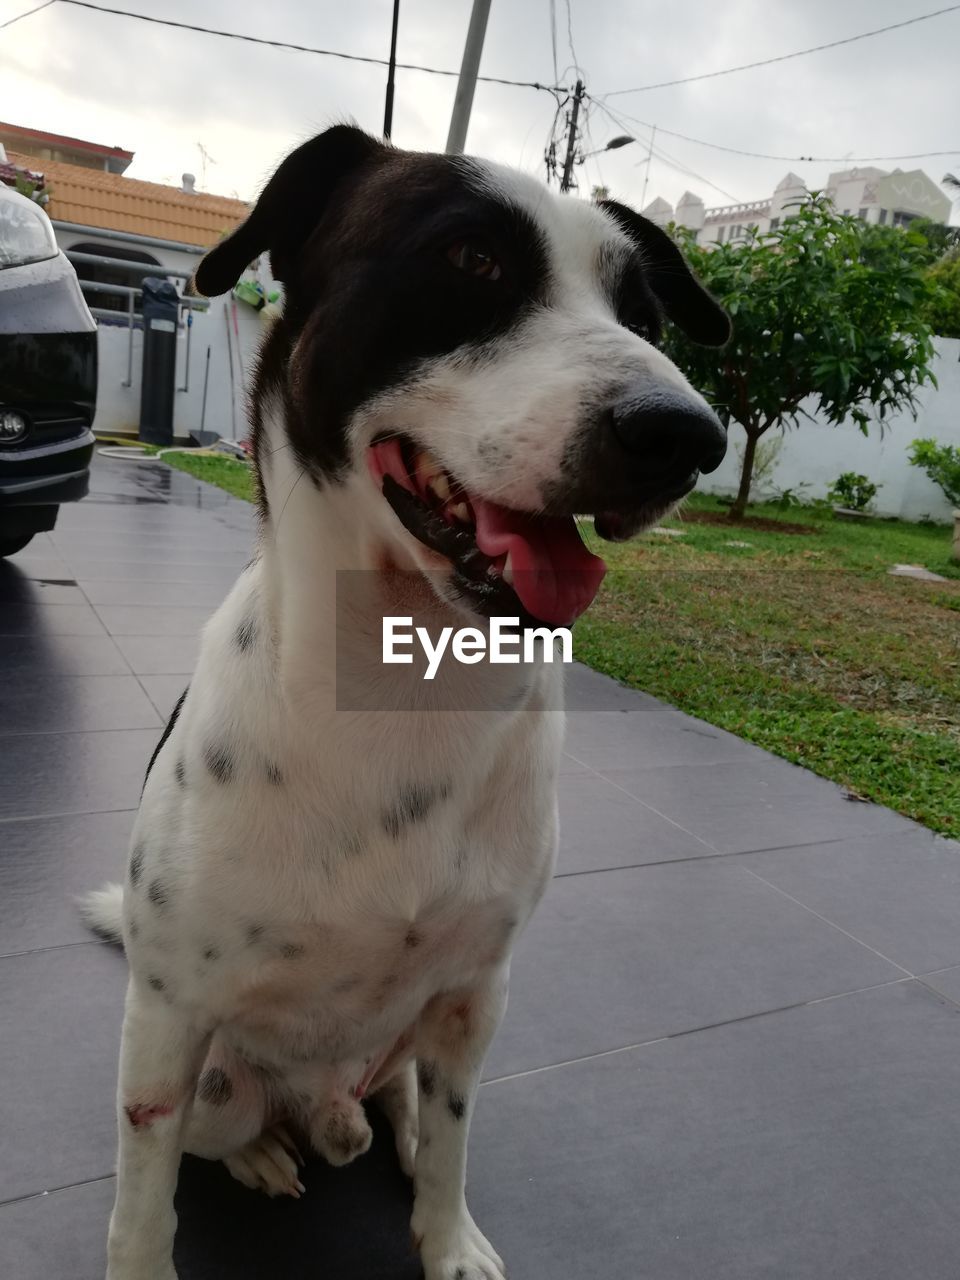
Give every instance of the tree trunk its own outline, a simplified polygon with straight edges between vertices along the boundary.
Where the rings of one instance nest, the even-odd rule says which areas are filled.
[[[747,439],[743,457],[741,475],[738,493],[729,513],[731,519],[742,519],[745,514],[750,493],[756,450],[760,433],[747,430]]]

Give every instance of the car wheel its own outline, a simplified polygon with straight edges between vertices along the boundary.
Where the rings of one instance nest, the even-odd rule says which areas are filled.
[[[0,558],[11,556],[20,551],[28,545],[34,535],[30,534],[15,535],[4,537],[0,534]]]

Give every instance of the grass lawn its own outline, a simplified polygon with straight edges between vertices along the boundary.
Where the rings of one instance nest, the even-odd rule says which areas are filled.
[[[252,502],[254,498],[254,483],[252,469],[248,464],[225,456],[183,453],[169,453],[163,459],[167,464],[223,489],[236,497]]]
[[[815,508],[751,507],[762,527],[717,522],[725,509],[712,498],[696,495],[667,527],[683,531],[683,538],[652,533],[627,546],[613,547],[587,535],[612,568],[597,601],[575,630],[576,656],[590,665],[848,787],[855,794],[890,806],[943,833],[960,836],[960,565],[951,562],[949,528],[880,520],[849,524]],[[893,563],[921,564],[953,580],[939,585],[889,576],[885,570]],[[803,523],[810,532],[782,532],[783,527]]]
[[[595,604],[574,630],[577,656],[591,666],[847,786],[855,794],[887,805],[941,832],[960,837],[960,566],[950,561],[950,529],[881,519],[847,524],[816,508],[752,507],[762,526],[733,525],[720,518],[725,509],[714,499],[696,494],[666,527],[683,531],[682,538],[652,533],[626,546],[611,546],[585,534],[612,568]],[[245,499],[253,499],[252,473],[245,464],[226,458],[171,454],[166,461]],[[890,577],[885,570],[894,563],[920,564],[952,580],[941,585]],[[800,524],[809,532],[785,531]]]

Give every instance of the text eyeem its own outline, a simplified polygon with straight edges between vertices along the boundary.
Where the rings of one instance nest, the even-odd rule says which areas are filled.
[[[428,660],[423,679],[433,681],[445,655],[449,653],[456,662],[466,665],[474,665],[486,660],[493,664],[552,663],[559,652],[559,662],[572,663],[572,631],[565,627],[540,627],[520,629],[519,617],[495,617],[490,619],[488,632],[472,627],[459,628],[443,627],[434,639],[427,628],[413,625],[412,617],[384,616],[382,631],[382,659],[385,664],[413,664],[413,647],[417,642]]]

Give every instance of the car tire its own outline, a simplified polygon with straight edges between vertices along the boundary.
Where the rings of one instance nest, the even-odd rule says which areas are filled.
[[[0,534],[0,559],[11,556],[24,549],[32,539],[35,534],[29,533],[4,537]]]

